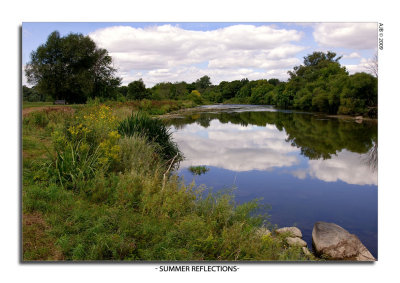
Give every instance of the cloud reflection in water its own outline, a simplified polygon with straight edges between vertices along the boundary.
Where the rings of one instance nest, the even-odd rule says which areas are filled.
[[[245,126],[229,123],[222,123],[214,118],[207,129],[196,123],[186,125],[183,129],[177,130],[172,127],[173,136],[186,158],[181,164],[181,168],[200,165],[213,166],[237,172],[242,172],[256,170],[265,171],[280,168],[286,168],[294,176],[300,179],[315,178],[327,182],[335,182],[340,180],[349,184],[366,185],[377,185],[377,172],[372,172],[367,164],[362,162],[363,155],[345,150],[340,151],[330,159],[309,160],[300,153],[300,149],[292,146],[286,140],[287,136],[285,131],[279,131],[273,124],[262,127],[249,125]]]

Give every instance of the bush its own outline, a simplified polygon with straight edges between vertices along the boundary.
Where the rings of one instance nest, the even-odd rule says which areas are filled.
[[[124,137],[119,140],[120,151],[119,154],[119,162],[117,167],[117,171],[124,172],[128,172],[132,170],[139,172],[142,174],[150,173],[159,160],[158,158],[157,151],[159,151],[159,146],[153,143],[149,144],[146,138],[138,135],[134,135],[130,137]]]
[[[135,135],[141,136],[146,138],[148,142],[153,142],[159,145],[158,150],[157,150],[163,160],[171,160],[175,158],[175,161],[178,161],[182,159],[182,154],[178,148],[176,143],[173,141],[171,136],[172,134],[164,123],[160,119],[154,118],[154,119],[142,112],[137,113],[132,115],[119,123],[118,131],[122,136],[131,137]]]

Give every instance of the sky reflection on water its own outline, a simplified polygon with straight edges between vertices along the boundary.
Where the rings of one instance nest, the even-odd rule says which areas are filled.
[[[311,249],[311,232],[315,221],[335,222],[358,236],[375,257],[377,254],[377,171],[372,168],[368,161],[368,153],[377,139],[376,125],[365,124],[329,119],[321,119],[308,114],[272,112],[270,108],[263,112],[250,112],[237,108],[233,113],[204,113],[171,120],[173,136],[186,158],[181,164],[178,173],[189,183],[194,179],[197,185],[203,184],[216,190],[234,187],[236,199],[239,203],[262,197],[262,203],[270,205],[270,222],[279,226],[297,225],[303,232],[304,238]],[[209,172],[200,176],[192,176],[187,167],[204,165],[210,168]]]
[[[340,180],[350,184],[363,185],[377,185],[377,172],[372,171],[368,164],[361,161],[366,158],[366,154],[353,153],[347,150],[340,151],[329,159],[310,160],[300,154],[300,150],[290,145],[286,140],[287,136],[284,132],[280,132],[275,126],[268,125],[264,127],[254,126],[243,126],[231,124],[222,124],[217,120],[212,120],[209,127],[205,128],[197,124],[188,125],[183,129],[178,131],[172,128],[174,138],[185,155],[185,159],[181,164],[181,168],[201,165],[212,166],[239,172],[257,170],[272,170],[278,167],[286,167],[289,172],[300,179],[304,179],[308,176],[328,182],[335,182]]]

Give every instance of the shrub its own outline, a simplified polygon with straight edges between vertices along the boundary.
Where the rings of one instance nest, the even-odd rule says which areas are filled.
[[[130,137],[137,135],[145,137],[149,142],[153,142],[159,145],[158,152],[163,160],[171,160],[175,158],[175,161],[178,161],[182,159],[182,154],[179,150],[176,143],[172,140],[171,133],[168,128],[160,119],[154,118],[154,119],[142,112],[137,113],[132,115],[124,120],[120,122],[118,129],[119,133],[123,136]]]

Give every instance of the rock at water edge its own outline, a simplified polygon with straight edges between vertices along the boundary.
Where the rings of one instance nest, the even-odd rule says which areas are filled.
[[[306,247],[307,245],[307,243],[303,240],[297,237],[287,237],[286,239],[287,243],[291,246],[295,246]]]
[[[276,233],[279,234],[289,233],[291,235],[289,236],[295,237],[302,238],[302,233],[300,229],[296,227],[285,227],[275,230]]]
[[[316,222],[312,232],[312,241],[316,254],[321,257],[336,260],[346,260],[369,261],[374,261],[376,260],[368,250],[361,242],[356,235],[350,233],[340,226],[333,223],[321,222]]]

